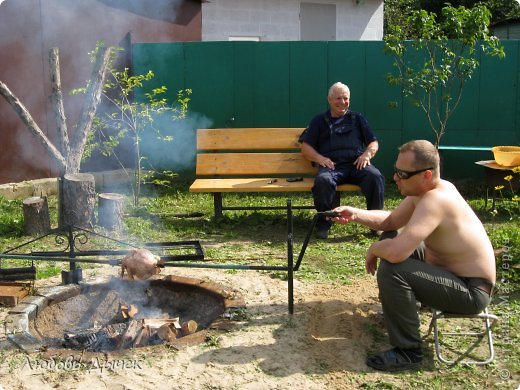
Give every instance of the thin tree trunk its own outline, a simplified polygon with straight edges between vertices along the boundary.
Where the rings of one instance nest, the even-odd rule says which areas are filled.
[[[59,58],[59,48],[52,48],[49,52],[50,70],[51,72],[52,104],[55,116],[57,135],[57,137],[59,144],[58,146],[63,157],[67,161],[69,153],[69,141],[65,115],[63,103],[63,97],[61,87],[61,82]]]
[[[0,81],[0,93],[12,107],[29,130],[38,140],[56,161],[58,165],[58,169],[61,171],[65,171],[67,164],[65,159],[60,152],[51,142],[39,127],[23,104],[19,100],[9,89],[6,84]]]
[[[67,173],[75,173],[79,172],[80,165],[88,133],[90,131],[97,107],[100,101],[105,80],[106,73],[110,60],[112,48],[100,47],[96,55],[96,59],[86,94],[85,103],[82,110],[80,121],[71,141],[71,148],[69,156],[67,160]]]

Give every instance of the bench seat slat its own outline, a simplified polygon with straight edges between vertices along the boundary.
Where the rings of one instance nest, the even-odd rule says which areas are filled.
[[[249,178],[239,179],[235,178],[223,179],[210,179],[196,179],[190,187],[189,192],[279,192],[299,192],[310,191],[314,182],[314,178],[304,178],[304,180],[299,182],[288,182],[283,178],[278,178],[276,182],[268,184],[273,178]],[[359,191],[360,187],[356,185],[345,184],[338,186],[338,191]]]
[[[197,175],[280,175],[291,174],[292,176],[308,174],[313,175],[317,172],[316,168],[312,166],[310,162],[305,159],[300,152],[295,153],[199,153],[197,157],[197,164],[196,169]]]
[[[299,149],[300,145],[297,140],[304,128],[235,128],[233,129],[197,129],[197,148],[199,151],[222,150],[255,150],[268,149],[272,150],[293,149]]]

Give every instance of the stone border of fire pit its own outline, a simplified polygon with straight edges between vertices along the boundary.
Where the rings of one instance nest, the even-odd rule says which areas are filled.
[[[58,303],[106,284],[110,280],[104,279],[88,282],[84,281],[79,284],[63,285],[38,288],[36,295],[26,297],[8,312],[5,322],[5,332],[8,340],[17,347],[27,353],[41,352],[46,348],[30,331],[30,323],[48,306]],[[205,290],[209,294],[223,298],[224,314],[245,308],[245,302],[238,292],[212,281],[172,275],[161,277],[155,277],[148,280],[159,280],[196,287]],[[230,330],[233,325],[231,320],[222,315],[212,322],[207,328],[165,344],[175,347],[179,347],[201,343],[206,338],[207,330]],[[59,355],[65,351],[69,355],[74,351],[67,349],[52,349],[52,353]],[[110,352],[110,354],[126,354],[128,350]],[[139,347],[139,351],[155,347]],[[83,351],[81,355],[85,357]],[[92,355],[97,353],[88,353]]]

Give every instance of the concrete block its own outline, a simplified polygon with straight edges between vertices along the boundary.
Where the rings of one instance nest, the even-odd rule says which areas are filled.
[[[57,178],[49,178],[47,179],[38,179],[32,181],[33,189],[33,196],[49,196],[58,194],[58,182]]]
[[[13,314],[7,316],[5,322],[5,332],[8,336],[8,334],[15,334],[23,332],[29,332],[29,320],[27,314]]]
[[[23,332],[15,334],[11,334],[7,336],[8,340],[12,343],[17,347],[22,350],[29,353],[41,351],[44,347],[42,343],[28,332]]]
[[[31,296],[24,299],[13,308],[8,311],[8,314],[23,314],[27,315],[28,319],[32,320],[37,317],[40,312],[48,306],[48,298],[41,296]]]
[[[80,285],[62,285],[49,288],[38,289],[37,295],[47,298],[49,305],[55,304],[76,296],[80,294],[81,290]]]

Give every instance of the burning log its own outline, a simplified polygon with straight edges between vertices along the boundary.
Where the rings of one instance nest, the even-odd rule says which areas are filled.
[[[144,321],[143,325],[146,326],[150,327],[152,329],[157,329],[164,325],[165,324],[170,324],[179,323],[179,317],[175,317],[173,318],[145,318]]]
[[[191,334],[197,331],[198,325],[195,321],[191,320],[181,323],[179,317],[159,318],[150,318],[136,319],[135,317],[139,312],[138,306],[131,304],[120,304],[120,308],[111,323],[102,327],[98,326],[86,329],[64,332],[64,346],[74,348],[86,349],[92,351],[110,351],[158,344],[164,342],[170,342],[174,340]]]
[[[117,323],[115,324],[109,324],[102,328],[97,327],[76,331],[69,331],[64,333],[64,345],[67,347],[87,349],[94,351],[114,350],[117,346],[117,342],[122,334],[124,333],[127,328],[127,323]]]
[[[128,324],[125,332],[121,336],[117,345],[119,349],[125,349],[130,348],[134,346],[134,342],[140,334],[143,328],[143,320],[131,320]]]
[[[124,257],[121,264],[122,267],[121,274],[122,279],[126,270],[129,279],[134,280],[143,280],[147,279],[161,272],[159,266],[163,264],[159,256],[153,255],[148,249],[133,249],[129,251],[128,255]]]
[[[157,334],[159,338],[167,342],[170,342],[178,338],[179,334],[178,330],[177,329],[174,324],[170,323],[166,323],[157,329]]]
[[[135,337],[134,346],[136,347],[140,347],[144,346],[149,345],[150,341],[152,337],[152,333],[149,327],[147,326],[143,326],[143,327],[136,338]]]
[[[76,331],[68,331],[64,333],[64,346],[74,348],[87,349],[93,351],[110,351],[135,347],[157,344],[161,342],[170,342],[193,333],[197,331],[198,325],[195,321],[190,320],[181,324],[178,317],[176,318],[161,318],[131,319],[126,322],[109,324],[101,328],[97,327]]]
[[[182,330],[183,336],[185,336],[196,332],[198,328],[198,326],[197,322],[193,320],[189,320],[189,321],[183,323],[182,326]]]
[[[133,318],[137,314],[139,310],[138,309],[135,305],[131,304],[132,305],[121,305],[120,309],[123,319]]]

